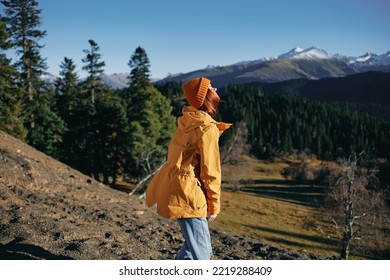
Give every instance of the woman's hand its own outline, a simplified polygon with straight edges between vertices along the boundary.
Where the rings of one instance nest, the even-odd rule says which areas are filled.
[[[207,218],[208,222],[210,222],[214,221],[217,217],[217,215],[215,214],[213,215],[208,215]]]

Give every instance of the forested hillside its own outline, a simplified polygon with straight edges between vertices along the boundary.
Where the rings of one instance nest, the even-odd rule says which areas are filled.
[[[358,153],[363,152],[373,157],[390,157],[390,122],[359,111],[355,109],[321,102],[297,95],[265,95],[257,88],[235,85],[228,88],[229,93],[222,107],[222,115],[228,121],[237,121],[242,120],[247,124],[249,132],[249,140],[255,153],[262,157],[276,153],[274,152],[289,154],[294,150],[302,151],[307,150],[322,159],[332,159],[349,155],[354,152]]]
[[[390,105],[390,73],[386,72],[365,72],[344,77],[332,78],[325,78],[317,80],[298,79],[275,83],[252,83],[253,86],[259,87],[266,93],[271,95],[279,93],[299,94],[299,95],[326,102],[341,102],[373,104]]]
[[[129,68],[128,87],[116,91],[106,86],[101,79],[105,65],[98,43],[91,39],[86,40],[86,48],[81,50],[84,54],[82,70],[87,74],[86,79],[80,79],[76,71],[76,64],[72,58],[65,57],[60,66],[60,73],[53,86],[41,79],[47,68],[45,60],[41,55],[42,46],[39,41],[46,36],[46,31],[40,29],[41,19],[37,1],[1,1],[4,7],[4,13],[1,17],[0,32],[0,129],[23,140],[38,149],[105,183],[115,184],[118,176],[122,178],[137,178],[149,173],[164,161],[166,148],[175,127],[175,119],[171,113],[170,101],[151,85],[149,78],[149,60],[145,50],[138,46],[129,58]],[[6,55],[6,50],[13,50],[19,55],[13,62]]]

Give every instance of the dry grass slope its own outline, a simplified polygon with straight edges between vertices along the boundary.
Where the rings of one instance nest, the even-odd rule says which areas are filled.
[[[286,181],[281,175],[281,170],[289,165],[294,160],[288,159],[281,160],[274,162],[260,162],[247,157],[243,157],[232,165],[223,166],[223,170],[225,182],[222,200],[222,212],[213,227],[221,229],[228,229],[243,235],[261,239],[268,243],[292,249],[330,257],[339,257],[339,241],[341,234],[330,222],[325,220],[319,203],[323,198],[323,186],[308,184],[296,184]],[[373,248],[390,248],[390,237],[379,240],[368,240],[367,244]],[[359,253],[349,256],[353,259],[370,259],[375,257]],[[311,161],[312,168],[317,166],[321,163],[315,159]]]

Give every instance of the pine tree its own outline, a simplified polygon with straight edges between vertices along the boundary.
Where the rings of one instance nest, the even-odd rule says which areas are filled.
[[[63,122],[52,110],[53,100],[54,96],[49,88],[41,78],[47,68],[45,61],[40,54],[40,50],[44,47],[38,43],[47,33],[39,29],[41,22],[41,11],[38,7],[38,2],[34,0],[2,0],[1,2],[5,7],[5,15],[3,19],[7,26],[7,30],[10,35],[10,41],[18,56],[15,65],[19,73],[19,86],[22,91],[23,113],[24,125],[28,131],[26,139],[28,143],[39,149],[52,155],[56,154],[58,146],[62,139],[62,135],[65,130]]]
[[[23,139],[26,135],[27,131],[25,130],[21,116],[22,110],[22,104],[20,96],[21,92],[18,88],[16,83],[17,77],[17,72],[10,64],[11,60],[7,58],[3,51],[8,49],[10,47],[10,43],[8,40],[8,34],[6,31],[6,27],[4,23],[0,21],[0,129],[16,137]]]
[[[139,91],[136,98],[132,100],[137,105],[138,109],[130,115],[129,130],[130,136],[129,149],[131,157],[129,164],[129,168],[133,175],[140,174],[149,174],[164,161],[167,148],[175,128],[175,118],[171,113],[172,111],[171,102],[152,86],[150,86],[145,89]]]
[[[93,40],[89,40],[90,49],[85,49],[84,52],[87,56],[81,61],[86,64],[81,68],[89,74],[86,81],[86,87],[90,95],[92,104],[95,103],[96,95],[96,91],[100,89],[102,85],[101,79],[100,75],[104,72],[103,67],[105,66],[105,62],[101,60],[101,54],[99,53],[100,49],[97,43]]]
[[[89,40],[90,49],[83,49],[86,56],[82,61],[85,65],[81,68],[89,74],[86,80],[82,85],[82,95],[78,102],[75,114],[80,120],[73,128],[74,130],[74,134],[77,134],[76,140],[78,151],[77,151],[79,160],[75,163],[78,169],[87,174],[94,177],[99,180],[98,153],[98,133],[100,120],[97,113],[96,102],[97,98],[101,95],[103,91],[107,89],[101,80],[101,75],[104,71],[105,62],[101,60],[102,55],[99,53],[100,49],[97,43],[93,40]]]
[[[57,104],[58,111],[61,117],[67,122],[69,117],[72,115],[72,111],[77,104],[80,96],[79,77],[75,71],[76,67],[73,60],[65,57],[63,61],[60,66],[60,71],[59,73],[60,77],[56,79],[55,84],[56,91],[57,95]]]
[[[76,146],[76,140],[80,136],[75,128],[81,126],[77,108],[83,103],[83,97],[81,94],[81,89],[79,85],[79,79],[75,71],[76,67],[72,59],[65,57],[60,66],[59,78],[56,79],[55,83],[57,110],[58,114],[64,121],[68,131],[63,136],[63,141],[60,155],[60,159],[69,164],[72,164],[73,159],[79,159],[77,154],[79,151]]]
[[[131,71],[128,77],[129,83],[128,83],[130,91],[136,92],[139,90],[145,89],[150,83],[149,75],[150,71],[150,62],[145,50],[139,46],[137,47],[128,64],[132,70]]]
[[[130,159],[128,163],[128,170],[133,175],[150,174],[165,158],[166,150],[175,127],[175,119],[172,114],[172,108],[169,100],[150,84],[149,79],[149,60],[145,51],[139,46],[132,56],[129,66],[132,67],[129,79],[129,85],[127,97],[127,114],[129,126],[130,139],[129,146]]]
[[[129,141],[129,137],[127,121],[126,108],[123,101],[120,97],[114,95],[110,92],[99,95],[101,97],[96,101],[97,121],[95,129],[96,133],[97,145],[95,149],[95,161],[96,174],[101,174],[103,177],[103,183],[109,184],[109,178],[113,179],[112,180],[111,184],[115,185],[118,175],[122,175],[124,173],[126,160],[128,156],[127,149]]]
[[[44,60],[40,55],[40,50],[44,47],[37,42],[46,35],[46,31],[38,29],[41,23],[41,19],[40,15],[42,10],[38,9],[38,2],[34,0],[2,0],[1,2],[5,7],[5,17],[4,17],[13,46],[19,56],[19,59],[16,64],[21,75],[21,80],[22,86],[26,92],[26,97],[30,102],[35,98],[43,83],[40,79],[40,76],[46,71],[46,65]]]

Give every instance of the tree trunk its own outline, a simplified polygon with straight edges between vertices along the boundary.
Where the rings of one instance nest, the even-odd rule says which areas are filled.
[[[353,230],[354,218],[353,207],[354,209],[353,192],[354,176],[352,173],[352,177],[348,178],[347,187],[347,199],[345,207],[345,211],[344,230],[341,249],[340,256],[343,259],[348,259],[349,255],[349,252],[350,242],[353,237]]]
[[[342,241],[340,255],[341,258],[347,260],[349,256],[350,238],[351,240],[350,235],[349,237],[347,233],[344,233],[344,235]]]

